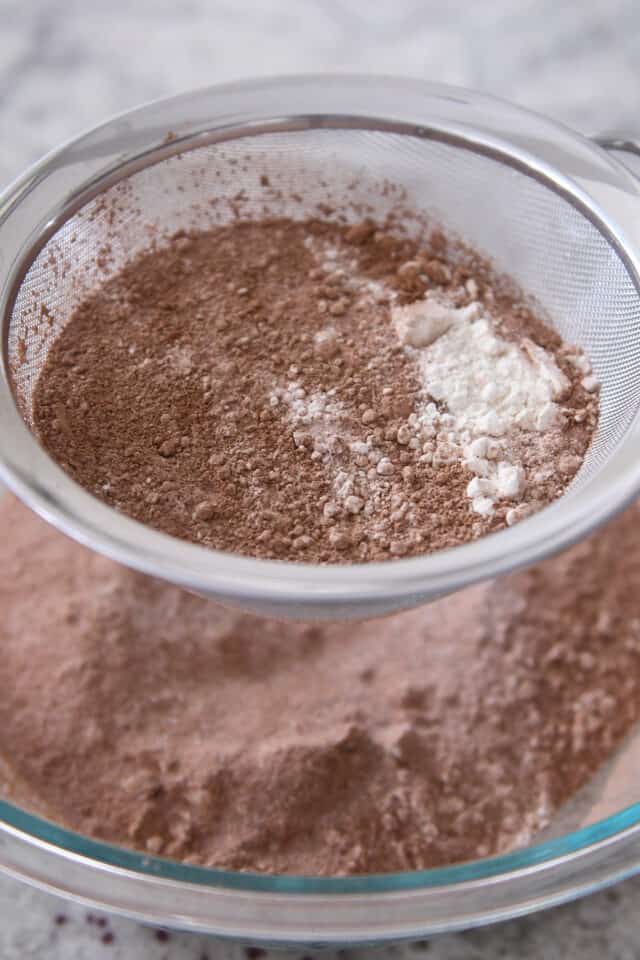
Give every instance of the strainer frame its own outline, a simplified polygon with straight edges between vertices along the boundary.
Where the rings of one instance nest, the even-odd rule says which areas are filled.
[[[324,879],[233,874],[180,864],[112,847],[72,833],[0,800],[0,869],[45,889],[150,922],[265,943],[323,945],[405,939],[504,919],[575,897],[640,871],[640,804],[565,837],[509,855],[435,871],[372,877]],[[545,179],[553,174],[552,156],[556,151],[590,170],[595,182],[578,177],[557,183],[580,203],[593,194],[599,199],[592,208],[627,255],[636,277],[640,244],[639,190],[635,178],[600,148],[556,124],[492,98],[457,89],[406,80],[350,76],[284,78],[215,87],[146,106],[108,122],[45,158],[6,191],[0,202],[0,316],[7,317],[25,257],[82,189],[91,190],[103,185],[115,162],[144,158],[150,142],[159,147],[170,130],[175,136],[165,150],[178,152],[186,143],[211,134],[213,118],[217,130],[255,129],[268,113],[280,122],[321,123],[326,116],[366,115],[367,103],[378,100],[394,113],[394,123],[410,124],[427,133],[426,117],[450,136],[469,137],[464,121],[440,118],[437,111],[470,106],[483,115],[488,149],[500,149],[508,137],[519,139],[518,158]],[[155,554],[168,539],[116,514],[83,491],[46,457],[26,428],[14,403],[5,363],[0,376],[0,475],[31,508],[72,537],[148,574],[163,575]],[[353,612],[353,597],[369,615],[425,598],[416,560],[328,570],[340,583],[314,583],[323,570],[287,565],[293,576],[283,585],[280,564],[236,558],[184,544],[184,557],[202,556],[225,565],[224,584],[232,600],[247,602],[246,588],[233,590],[233,576],[259,565],[266,573],[251,580],[252,588],[277,611],[285,593],[294,589],[302,614],[327,601],[346,605],[339,612]],[[609,504],[601,503],[594,517],[574,516],[564,524],[554,549],[565,547],[629,502],[639,490],[636,462],[625,463]],[[493,547],[483,561],[481,546],[500,540],[501,551],[517,541],[517,528],[457,550],[469,557],[459,586],[506,569]],[[452,551],[440,554],[433,566],[435,592],[445,592]],[[539,536],[536,546],[518,554],[517,565],[533,562],[550,551]],[[144,550],[133,558],[122,536],[129,531],[141,536]],[[172,570],[176,582],[193,587],[191,572]],[[285,101],[298,107],[287,122],[276,107]],[[547,162],[531,150],[534,139],[537,151],[546,136],[550,152]],[[88,530],[78,517],[86,505],[95,526]],[[42,483],[38,471],[45,462],[48,482]],[[562,504],[527,522],[532,525]]]
[[[582,210],[619,252],[640,289],[640,190],[633,175],[598,145],[546,119],[494,99],[471,92],[396,78],[305,76],[225,85],[157,102],[118,117],[52,153],[9,188],[0,200],[0,314],[3,324],[3,361],[0,372],[0,477],[38,514],[78,541],[126,565],[228,603],[270,615],[321,618],[371,617],[412,606],[484,579],[532,563],[577,541],[629,503],[640,489],[640,459],[614,455],[604,471],[607,479],[585,505],[579,497],[553,504],[525,523],[447,551],[392,562],[331,566],[285,563],[232,555],[171,538],[117,512],[83,490],[51,460],[24,424],[13,396],[7,360],[8,319],[20,283],[37,250],[71,213],[113,182],[154,161],[209,143],[220,142],[267,130],[297,130],[332,126],[402,130],[416,137],[438,137],[505,160],[541,180]],[[640,423],[637,416],[629,430],[637,441]]]

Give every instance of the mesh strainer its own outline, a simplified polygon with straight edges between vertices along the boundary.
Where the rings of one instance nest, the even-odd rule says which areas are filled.
[[[112,120],[50,155],[7,191],[0,207],[2,378],[0,382],[0,469],[6,481],[29,506],[77,540],[130,566],[223,601],[281,617],[362,617],[409,607],[546,556],[580,538],[626,504],[640,488],[638,401],[640,397],[640,188],[632,174],[601,147],[545,119],[475,93],[405,80],[352,77],[288,78],[218,87],[152,104]],[[244,215],[260,215],[264,197],[259,181],[262,174],[285,189],[278,213],[301,218],[321,199],[340,199],[350,183],[384,217],[385,191],[365,195],[362,184],[388,181],[405,189],[409,205],[426,213],[491,258],[541,304],[565,340],[584,348],[602,385],[600,427],[582,469],[563,498],[522,524],[467,545],[420,558],[377,564],[325,567],[259,560],[219,553],[168,537],[119,514],[81,489],[46,454],[32,434],[31,399],[33,387],[50,345],[84,292],[149,244],[151,233],[224,221],[239,195]]]

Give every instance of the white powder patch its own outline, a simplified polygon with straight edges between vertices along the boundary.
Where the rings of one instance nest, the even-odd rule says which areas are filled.
[[[285,387],[275,387],[270,394],[271,406],[286,405],[287,417],[293,428],[292,435],[294,445],[309,452],[312,460],[321,461],[332,477],[332,500],[323,506],[324,518],[329,521],[341,515],[355,515],[362,512],[368,517],[374,517],[381,509],[383,496],[387,493],[395,471],[393,464],[383,456],[373,443],[356,434],[347,421],[345,406],[337,399],[335,390],[306,392],[299,378],[288,382]],[[412,503],[397,505],[404,510],[416,505]],[[336,454],[340,455],[340,467],[336,462]]]
[[[569,381],[546,350],[526,338],[518,345],[497,334],[492,318],[478,301],[459,308],[428,297],[405,306],[393,306],[391,312],[393,325],[405,349],[416,359],[426,393],[436,402],[426,402],[419,419],[426,441],[422,450],[429,462],[461,460],[475,476],[466,489],[472,509],[482,517],[492,516],[496,500],[505,499],[521,502],[533,478],[527,477],[514,445],[514,439],[527,433],[530,444],[537,445],[543,462],[550,432],[561,428],[563,416],[561,402],[570,389]],[[581,358],[579,368],[583,373],[591,368]]]
[[[179,375],[186,376],[193,372],[194,365],[192,349],[188,346],[182,345],[175,345],[167,350],[164,358],[164,362],[169,365],[173,372]]]
[[[537,430],[546,428],[558,417],[559,409],[556,403],[569,388],[569,382],[548,353],[529,341],[524,341],[523,348],[500,337],[495,333],[492,321],[478,302],[459,309],[428,299],[402,307],[393,307],[392,318],[403,343],[418,350],[416,354],[425,386],[435,401],[442,401],[456,418],[456,429],[469,431],[477,437],[486,434],[501,436],[514,426]]]
[[[319,266],[325,271],[327,280],[339,276],[345,286],[358,296],[359,301],[364,304],[368,301],[378,304],[383,303],[394,303],[397,299],[397,292],[382,282],[368,278],[359,272],[357,256],[353,256],[350,251],[340,249],[315,237],[309,237],[304,240],[305,246],[314,256]]]
[[[340,421],[344,415],[344,409],[341,403],[335,399],[335,391],[315,391],[307,393],[300,380],[289,381],[285,388],[276,387],[270,394],[270,404],[275,406],[282,402],[287,406],[289,419],[298,429],[294,430],[293,437],[296,446],[310,446],[317,454],[330,454],[338,439]]]

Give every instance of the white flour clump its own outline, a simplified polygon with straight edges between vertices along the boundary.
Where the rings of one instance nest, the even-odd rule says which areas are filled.
[[[299,379],[288,381],[286,388],[276,387],[271,394],[271,405],[286,404],[288,417],[293,427],[292,438],[295,446],[309,451],[312,460],[321,461],[333,474],[333,499],[324,505],[323,514],[328,519],[343,513],[355,515],[362,511],[368,516],[376,510],[379,491],[378,474],[384,472],[384,461],[374,445],[356,437],[346,422],[346,412],[343,405],[336,397],[336,390],[307,392]],[[290,368],[290,374],[298,376],[300,372],[297,368]],[[340,456],[341,467],[336,465],[336,455]]]
[[[294,446],[308,452],[312,460],[322,462],[331,477],[332,496],[323,506],[323,517],[329,521],[341,516],[354,516],[361,514],[368,518],[383,511],[383,504],[396,471],[391,461],[380,452],[370,435],[372,410],[364,410],[360,416],[359,430],[336,395],[336,389],[308,391],[302,386],[299,368],[290,368],[289,373],[297,377],[284,387],[276,386],[270,394],[271,407],[285,406],[291,427]],[[415,506],[414,502],[396,498],[392,504],[396,517]],[[329,532],[329,540],[335,546],[345,547],[349,542],[344,534]],[[396,543],[395,552],[402,552]],[[421,536],[416,530],[415,537]]]
[[[466,487],[473,511],[484,517],[492,516],[496,500],[506,499],[521,505],[506,512],[507,523],[512,523],[524,516],[523,503],[535,500],[535,476],[527,476],[518,453],[524,443],[542,466],[548,461],[551,437],[561,429],[563,418],[562,401],[568,394],[572,385],[548,352],[527,338],[516,344],[500,336],[484,307],[478,301],[459,308],[428,297],[405,306],[392,306],[392,320],[401,341],[416,360],[426,392],[431,399],[424,407],[413,426],[420,426],[425,437],[424,456],[432,460],[461,460],[475,476]]]
[[[298,447],[311,447],[313,459],[328,458],[338,439],[338,424],[344,415],[344,407],[335,397],[335,390],[307,392],[299,379],[289,381],[285,388],[275,387],[270,396],[271,406],[277,406],[280,402],[287,404],[290,420],[297,428],[293,433],[294,444]],[[299,372],[297,368],[290,368],[290,374],[296,376]]]

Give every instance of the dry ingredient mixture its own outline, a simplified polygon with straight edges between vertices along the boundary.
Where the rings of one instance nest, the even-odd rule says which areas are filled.
[[[461,252],[437,230],[419,242],[367,221],[351,226],[325,221],[238,222],[203,233],[175,235],[170,243],[136,259],[85,299],[53,346],[35,390],[34,417],[38,436],[49,451],[78,482],[116,508],[167,533],[216,548],[256,556],[315,562],[365,561],[420,554],[463,542],[515,522],[560,495],[580,466],[597,421],[598,387],[586,358],[546,327],[516,289],[472,252]]]
[[[151,853],[233,869],[330,875],[426,868],[500,852],[525,843],[596,770],[640,716],[640,506],[636,506],[596,536],[544,564],[392,618],[355,625],[280,624],[239,614],[117,566],[66,539],[7,496],[0,504],[0,609],[0,793],[83,833]]]

